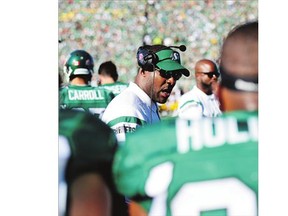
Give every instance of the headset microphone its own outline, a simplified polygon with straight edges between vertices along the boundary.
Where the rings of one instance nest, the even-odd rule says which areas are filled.
[[[168,46],[172,48],[176,48],[181,49],[179,50],[183,52],[186,51],[186,46],[185,45],[182,45],[178,46]]]

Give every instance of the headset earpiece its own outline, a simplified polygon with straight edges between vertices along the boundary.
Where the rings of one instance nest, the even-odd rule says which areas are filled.
[[[158,61],[158,56],[153,52],[144,48],[142,45],[138,50],[137,53],[137,60],[138,64],[143,70],[148,71],[154,71],[156,65]]]

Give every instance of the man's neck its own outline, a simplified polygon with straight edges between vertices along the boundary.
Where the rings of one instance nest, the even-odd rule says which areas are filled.
[[[116,82],[112,79],[114,78],[108,77],[104,77],[106,78],[102,78],[101,81],[101,85],[107,84],[111,84]]]
[[[88,85],[87,81],[86,83],[84,79],[77,77],[74,78],[74,79],[70,81],[70,84],[73,85]]]
[[[203,85],[197,85],[198,88],[207,95],[211,95],[213,93],[212,88],[213,87],[205,85],[201,84]]]

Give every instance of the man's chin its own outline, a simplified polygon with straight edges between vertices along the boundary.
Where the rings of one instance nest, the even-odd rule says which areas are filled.
[[[166,92],[162,91],[164,92],[160,92],[159,97],[159,103],[166,103],[170,95],[170,93]]]
[[[162,97],[158,99],[160,100],[156,101],[161,104],[163,104],[167,102],[168,98],[169,97],[165,98]]]

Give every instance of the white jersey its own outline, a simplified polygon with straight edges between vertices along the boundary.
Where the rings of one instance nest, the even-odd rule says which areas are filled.
[[[151,99],[139,86],[132,82],[130,82],[128,87],[124,90],[110,102],[105,111],[101,119],[113,129],[119,142],[120,143],[125,141],[125,134],[128,132],[135,132],[136,128],[144,125],[149,124],[155,123],[160,121],[160,117],[158,111],[158,107],[156,103],[151,100]]]
[[[178,110],[178,114],[180,118],[187,118],[189,119],[205,117],[214,117],[218,116],[222,113],[219,107],[220,105],[219,101],[218,100],[215,96],[214,94],[208,95],[206,94],[202,91],[195,85],[191,90],[181,96],[179,100]]]

